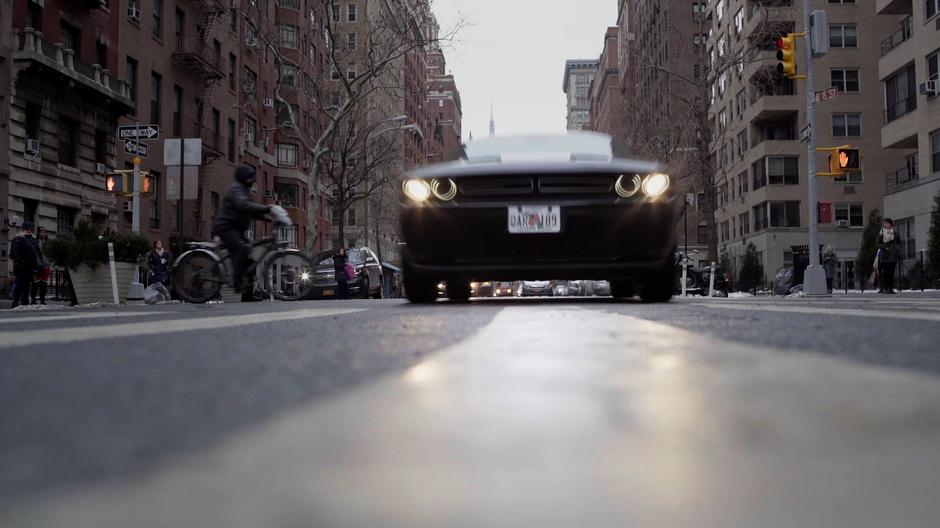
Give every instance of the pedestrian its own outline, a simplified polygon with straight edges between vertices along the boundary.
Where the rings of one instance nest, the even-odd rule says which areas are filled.
[[[900,251],[900,242],[896,235],[894,227],[894,221],[890,218],[885,218],[882,223],[882,228],[879,233],[877,240],[878,254],[878,274],[880,281],[879,293],[891,294],[895,294],[894,287],[894,276],[897,259]]]
[[[148,263],[150,280],[150,284],[159,283],[164,286],[168,286],[170,279],[170,273],[172,265],[172,256],[170,252],[164,248],[162,241],[158,240],[153,243],[153,248],[148,257]]]
[[[334,270],[335,279],[337,283],[336,299],[349,299],[348,277],[346,272],[347,256],[345,248],[339,248],[333,256]]]
[[[10,242],[9,254],[14,266],[15,292],[11,308],[15,308],[21,304],[28,305],[30,297],[33,278],[39,270],[41,262],[35,246],[32,241],[34,225],[30,220],[22,223],[21,233]]]
[[[44,248],[45,244],[48,240],[48,232],[41,226],[38,230],[38,236],[31,240],[38,254],[40,262],[40,270],[35,276],[31,291],[31,295],[30,304],[37,304],[46,305],[45,300],[48,280],[51,274],[51,265],[44,253]]]
[[[825,248],[822,261],[823,267],[825,271],[828,293],[833,293],[833,282],[838,261],[834,248],[830,245]]]

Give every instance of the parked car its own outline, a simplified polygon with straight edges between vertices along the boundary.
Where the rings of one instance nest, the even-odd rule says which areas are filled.
[[[494,282],[494,297],[508,297],[513,295],[513,286],[512,282]]]
[[[484,281],[482,282],[475,282],[471,283],[471,295],[474,297],[492,297],[494,294],[494,283],[490,281]]]
[[[531,296],[553,296],[553,289],[550,281],[522,281],[520,296],[524,297]]]
[[[592,294],[596,296],[611,296],[611,287],[609,281],[592,281]]]
[[[533,137],[498,137],[472,141],[466,146],[466,160],[430,165],[403,175],[400,217],[403,242],[403,279],[411,302],[432,302],[436,297],[436,283],[446,279],[448,297],[462,301],[470,297],[470,281],[483,279],[505,281],[535,276],[610,281],[611,294],[620,298],[639,290],[642,299],[653,302],[666,302],[673,296],[675,233],[674,227],[681,211],[681,199],[657,163],[615,157],[611,137],[595,132],[572,131],[565,135]]]
[[[347,252],[347,262],[356,269],[356,278],[349,282],[349,297],[374,298],[382,298],[382,269],[377,257],[369,248],[349,248]],[[337,289],[333,259],[336,250],[319,252],[315,257],[317,264],[311,298],[320,298],[335,297]]]
[[[553,296],[568,296],[568,290],[567,281],[559,281],[558,283],[554,284],[553,289]]]

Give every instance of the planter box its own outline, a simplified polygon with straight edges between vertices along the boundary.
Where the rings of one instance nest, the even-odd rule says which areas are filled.
[[[79,304],[86,304],[100,302],[113,303],[112,288],[109,263],[102,262],[94,270],[84,264],[79,265],[76,270],[70,270],[74,291]],[[120,302],[125,304],[129,286],[132,280],[136,264],[123,262],[115,262],[115,268],[117,279],[117,285]]]

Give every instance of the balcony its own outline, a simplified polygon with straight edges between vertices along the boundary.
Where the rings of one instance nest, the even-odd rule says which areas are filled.
[[[881,48],[881,55],[883,56],[903,43],[911,39],[913,32],[912,17],[909,16],[902,20],[900,28],[891,35],[882,41]]]
[[[876,0],[875,7],[877,15],[883,15],[912,14],[912,0]]]
[[[203,163],[216,159],[224,155],[227,144],[220,131],[211,128],[194,121],[189,121],[184,124],[183,130],[187,137],[193,137],[202,139],[202,151]]]
[[[888,194],[906,189],[916,184],[919,178],[919,174],[916,153],[913,158],[913,163],[896,171],[889,172],[886,176],[886,182],[885,193]]]
[[[130,98],[130,91],[127,82],[112,77],[109,71],[96,64],[91,65],[75,60],[74,51],[66,48],[60,43],[54,44],[44,39],[42,33],[30,28],[14,31],[15,41],[15,49],[12,55],[14,62],[29,63],[37,68],[60,77],[56,86],[69,86],[69,91],[78,91],[84,96],[111,106],[119,115],[133,112],[134,106]],[[61,83],[62,78],[72,83]]]
[[[178,35],[176,39],[176,48],[172,56],[174,65],[183,67],[192,70],[202,77],[208,79],[215,80],[222,79],[225,75],[222,69],[222,62],[221,51],[210,46],[198,35]]]

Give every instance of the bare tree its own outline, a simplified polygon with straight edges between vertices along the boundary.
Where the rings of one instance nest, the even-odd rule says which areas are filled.
[[[794,29],[790,25],[770,19],[768,8],[775,0],[754,5],[749,19],[757,17],[756,29],[743,39],[735,40],[730,35],[717,39],[713,45],[704,41],[712,22],[704,17],[697,19],[694,39],[688,40],[689,34],[674,28],[664,33],[681,37],[669,41],[670,53],[694,57],[692,71],[680,71],[669,63],[664,64],[661,56],[649,52],[650,48],[642,46],[636,56],[637,79],[641,78],[643,71],[659,81],[654,86],[654,93],[634,98],[624,114],[634,118],[626,129],[631,131],[626,140],[634,152],[657,159],[689,178],[686,190],[704,198],[699,205],[707,226],[709,260],[716,262],[719,258],[716,214],[719,192],[726,192],[731,179],[729,157],[730,129],[720,115],[713,115],[711,110],[715,100],[723,94],[733,75],[742,75],[749,66],[756,65],[757,69],[749,79],[755,90],[773,90],[782,81],[771,64],[767,62],[765,51],[772,47],[776,38]],[[661,98],[658,105],[651,105],[649,98],[657,94]],[[662,105],[666,105],[666,113],[662,113]]]

